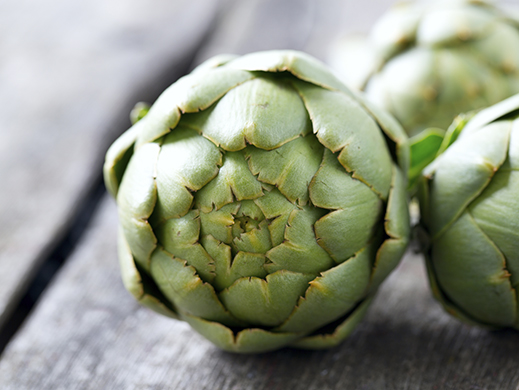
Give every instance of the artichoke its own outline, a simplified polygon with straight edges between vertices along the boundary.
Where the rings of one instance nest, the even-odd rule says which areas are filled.
[[[336,45],[331,58],[332,66],[342,75],[347,85],[364,90],[370,100],[394,115],[410,135],[414,135],[426,128],[433,127],[446,128],[458,113],[482,108],[494,104],[519,92],[519,18],[482,0],[445,0],[428,4],[404,3],[395,7],[382,17],[373,28],[368,40],[351,39],[343,40]]]
[[[168,316],[186,321],[197,331],[223,349],[238,352],[262,352],[289,345],[305,348],[322,348],[335,345],[347,336],[363,315],[379,285],[399,261],[407,245],[409,229],[404,173],[408,163],[407,136],[394,119],[352,94],[315,58],[293,51],[274,51],[250,54],[242,57],[220,56],[207,61],[164,91],[146,115],[118,139],[107,152],[104,174],[107,188],[116,198],[120,220],[119,254],[124,284],[140,303]]]
[[[448,312],[470,323],[491,327],[519,327],[518,303],[519,267],[519,94],[480,112],[464,125],[452,127],[458,131],[448,133],[447,143],[452,143],[436,160],[425,169],[419,193],[421,206],[422,224],[425,230],[426,257],[430,281],[434,294]]]

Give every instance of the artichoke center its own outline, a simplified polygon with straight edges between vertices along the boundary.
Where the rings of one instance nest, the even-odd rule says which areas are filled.
[[[266,219],[260,208],[252,201],[242,201],[238,213],[234,217],[234,222],[232,230],[232,234],[234,238],[239,238],[242,234],[251,232],[251,231],[259,229],[260,223]]]
[[[241,217],[235,218],[232,233],[233,231],[233,237],[239,237],[242,233],[246,233],[258,228],[259,226],[259,221],[258,221],[247,216],[243,216],[245,217]]]

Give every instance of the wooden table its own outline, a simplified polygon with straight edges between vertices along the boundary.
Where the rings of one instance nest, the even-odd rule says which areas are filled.
[[[340,34],[367,31],[374,20],[393,2],[389,0],[189,0],[115,1],[91,0],[87,2],[8,0],[0,3],[0,108],[2,115],[0,142],[0,347],[5,348],[0,359],[0,389],[440,389],[519,389],[519,333],[511,331],[490,332],[461,324],[444,313],[429,293],[422,258],[410,250],[401,264],[382,287],[365,320],[342,345],[327,351],[305,351],[286,349],[268,354],[240,356],[220,351],[181,322],[159,316],[135,303],[120,281],[116,251],[116,204],[104,193],[100,173],[104,153],[113,139],[130,125],[126,115],[137,100],[153,101],[160,91],[203,59],[222,52],[242,54],[251,51],[282,48],[304,50],[324,60],[329,43]]]

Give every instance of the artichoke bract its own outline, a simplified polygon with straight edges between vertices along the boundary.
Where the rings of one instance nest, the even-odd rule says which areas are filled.
[[[426,255],[430,281],[434,294],[448,312],[467,322],[492,327],[519,327],[518,305],[519,263],[519,94],[477,114],[464,126],[454,142],[430,165],[424,171],[420,196],[422,223],[426,231]]]
[[[458,113],[487,107],[519,92],[519,17],[512,13],[498,8],[482,0],[444,0],[426,4],[408,3],[398,4],[376,23],[368,39],[349,39],[341,41],[337,44],[330,60],[334,68],[343,76],[347,84],[365,91],[369,99],[395,116],[410,135],[414,135],[426,128],[433,127],[446,128]]]
[[[119,252],[124,284],[139,302],[163,314],[186,321],[197,331],[223,349],[238,352],[262,352],[289,345],[305,348],[322,348],[336,344],[348,335],[363,315],[378,286],[397,264],[407,246],[409,229],[404,173],[409,162],[406,134],[392,118],[355,96],[316,59],[295,51],[273,51],[249,54],[242,57],[220,56],[209,60],[168,88],[151,107],[148,113],[115,142],[107,153],[104,170],[106,186],[116,198],[120,219]]]

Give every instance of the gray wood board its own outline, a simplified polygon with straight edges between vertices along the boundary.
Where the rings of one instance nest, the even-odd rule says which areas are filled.
[[[20,332],[7,348],[0,362],[0,387],[4,389],[207,389],[340,389],[517,389],[519,374],[515,363],[519,357],[519,335],[514,332],[489,332],[463,325],[447,316],[430,296],[421,258],[411,253],[383,286],[365,320],[345,343],[331,350],[310,352],[290,349],[254,356],[234,355],[220,351],[194,332],[184,323],[165,318],[137,305],[124,289],[120,280],[115,248],[116,213],[113,201],[105,199],[92,226]],[[273,0],[229,1],[216,31],[197,57],[199,61],[219,52],[241,53],[274,48],[304,49],[324,59],[328,40],[340,33],[368,30],[366,23],[373,21],[391,1],[372,1],[369,10],[364,2],[326,0],[286,1],[294,7]]]
[[[333,40],[344,34],[359,33],[367,33],[374,22],[393,4],[395,0],[371,0],[366,2],[355,0],[256,0],[239,1],[233,0],[228,2],[218,28],[200,51],[197,57],[197,63],[214,55],[223,53],[242,54],[262,50],[285,49],[303,50],[322,60],[326,59],[329,45]]]
[[[54,0],[36,2],[27,0],[0,1],[0,110],[2,120],[0,130],[0,324],[4,321],[17,297],[50,247],[63,234],[83,195],[99,175],[104,154],[111,141],[129,125],[128,112],[138,99],[155,97],[161,89],[184,73],[196,48],[205,37],[217,10],[218,0],[187,0],[142,2],[137,0],[117,1],[93,0],[85,2]]]
[[[257,355],[235,355],[221,351],[190,329],[186,323],[166,318],[138,305],[121,284],[116,257],[116,213],[114,200],[105,198],[85,238],[50,288],[26,325],[6,350],[0,364],[0,388],[9,390],[40,389],[186,389],[363,389],[367,390],[394,389],[483,389],[516,390],[519,379],[519,334],[515,332],[491,332],[466,326],[449,317],[431,297],[421,257],[409,252],[403,262],[383,285],[365,319],[343,344],[327,351],[306,351],[291,349]]]

